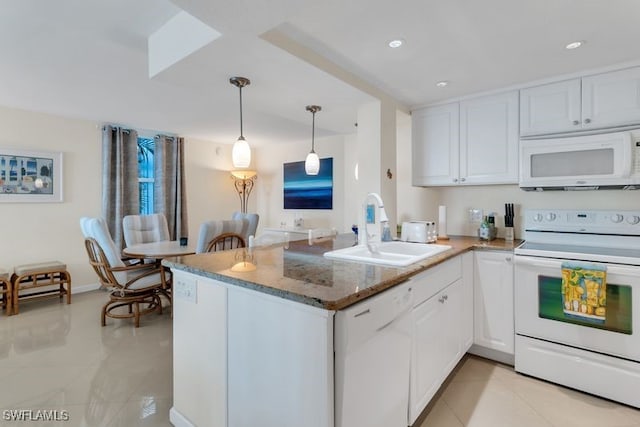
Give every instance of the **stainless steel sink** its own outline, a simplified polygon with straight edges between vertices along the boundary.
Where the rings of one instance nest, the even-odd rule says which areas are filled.
[[[451,246],[435,244],[425,244],[395,241],[390,242],[377,243],[378,252],[371,253],[365,245],[360,245],[328,252],[324,253],[324,256],[333,259],[364,262],[390,266],[404,267],[423,260],[442,252],[451,249]]]

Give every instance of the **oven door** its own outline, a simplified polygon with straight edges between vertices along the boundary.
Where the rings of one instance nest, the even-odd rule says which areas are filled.
[[[612,264],[602,264],[607,266],[606,281],[606,300],[604,308],[600,313],[606,311],[605,315],[600,317],[587,315],[585,305],[583,314],[572,312],[570,306],[566,307],[563,297],[561,265],[564,260],[531,256],[515,255],[515,328],[517,334],[595,351],[640,362],[640,315],[636,312],[640,304],[640,267]]]

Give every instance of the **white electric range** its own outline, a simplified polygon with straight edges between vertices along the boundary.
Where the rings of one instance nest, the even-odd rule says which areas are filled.
[[[515,328],[516,332],[515,363],[516,371],[634,406],[640,406],[640,211],[568,210],[526,210],[524,220],[526,241],[515,250]],[[606,271],[605,287],[593,287],[588,275],[580,281],[580,285],[569,290],[562,282],[562,263],[585,268],[587,273],[603,267]]]

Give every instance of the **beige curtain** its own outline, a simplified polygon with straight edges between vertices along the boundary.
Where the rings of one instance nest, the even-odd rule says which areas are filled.
[[[184,166],[184,138],[159,135],[154,138],[155,145],[154,150],[154,212],[159,213],[164,213],[168,223],[171,239],[176,240],[182,237],[188,237],[188,231]]]
[[[122,250],[124,242],[122,224],[123,217],[132,214],[139,214],[139,191],[138,176],[137,143],[138,133],[134,130],[130,130],[107,125],[103,127],[102,150],[103,162],[102,185],[103,190],[102,199],[102,214],[107,223],[109,230],[117,248]]]

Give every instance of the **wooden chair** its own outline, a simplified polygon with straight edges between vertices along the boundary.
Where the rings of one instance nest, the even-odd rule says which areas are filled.
[[[2,306],[6,311],[6,316],[12,315],[12,310],[13,304],[12,300],[13,296],[13,289],[12,282],[9,277],[9,271],[0,268],[0,294],[2,297]]]
[[[101,318],[102,326],[106,326],[106,317],[117,318],[134,318],[135,327],[139,327],[140,316],[154,312],[162,313],[162,303],[159,295],[163,295],[171,302],[170,296],[166,290],[168,285],[164,270],[161,266],[145,264],[126,265],[121,259],[107,228],[106,222],[100,218],[91,218],[84,222],[82,228],[85,235],[85,246],[89,259],[90,264],[98,276],[101,284],[110,290],[109,301],[102,307]],[[121,307],[126,307],[128,310],[116,310]]]
[[[206,250],[206,252],[210,252],[226,250],[233,249],[242,248],[246,247],[246,243],[243,237],[236,233],[224,233],[217,236],[208,243]]]
[[[123,218],[123,233],[126,246],[131,246],[137,244],[161,241],[166,241],[171,240],[167,221],[165,215],[157,212],[157,214],[141,215],[128,215]]]
[[[245,237],[248,224],[248,219],[242,219],[240,220],[215,220],[203,222],[200,226],[197,245],[196,246],[196,253],[210,252],[210,245],[212,241],[219,236],[228,233],[239,235],[242,239],[244,245],[245,241]],[[228,250],[228,245],[226,245]]]

